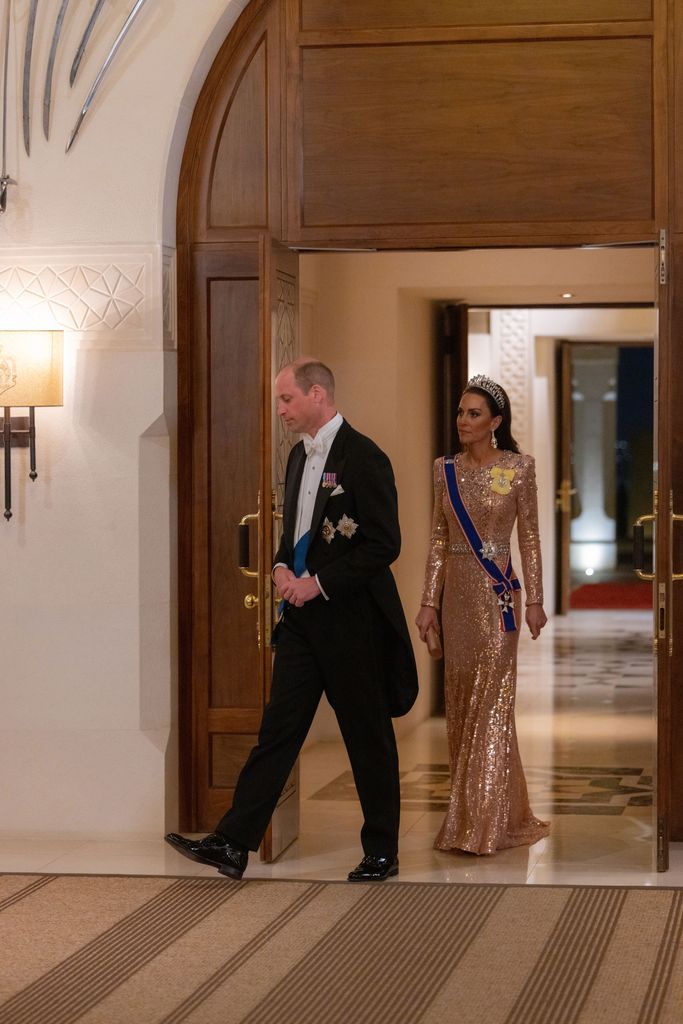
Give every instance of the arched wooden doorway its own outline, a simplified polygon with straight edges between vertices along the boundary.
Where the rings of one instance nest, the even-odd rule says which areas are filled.
[[[681,342],[683,258],[681,167],[672,110],[683,110],[682,77],[683,16],[672,0],[547,0],[531,5],[455,0],[344,0],[252,0],[229,35],[207,79],[191,127],[183,164],[178,212],[180,339],[180,592],[182,827],[209,828],[230,798],[237,771],[256,734],[269,679],[270,561],[278,466],[284,457],[283,441],[273,435],[269,384],[277,362],[290,354],[295,337],[297,248],[437,248],[661,243],[658,405],[656,637],[659,716],[659,867],[665,867],[669,836],[683,837],[683,800],[671,801],[671,789],[683,794],[683,755],[671,750],[670,735],[683,719],[683,687],[677,685],[676,626],[683,618],[672,577],[674,510],[683,511],[682,431],[673,415],[683,380],[683,346]],[[254,514],[252,568],[259,577],[239,576],[235,522]]]

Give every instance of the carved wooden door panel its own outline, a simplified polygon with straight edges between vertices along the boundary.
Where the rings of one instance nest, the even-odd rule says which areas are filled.
[[[266,272],[267,288],[264,292],[270,303],[269,314],[270,332],[263,345],[270,354],[270,370],[271,392],[269,400],[271,457],[269,461],[271,476],[270,506],[273,515],[265,525],[271,552],[278,546],[284,494],[285,473],[288,456],[294,439],[273,411],[272,384],[279,370],[299,355],[298,308],[298,255],[275,242],[271,242],[266,253]],[[299,765],[297,761],[280,798],[262,847],[262,859],[271,862],[297,838],[299,829]],[[266,643],[270,644],[270,630],[277,616],[278,595],[272,594],[266,608],[268,623],[266,627]],[[269,562],[263,582],[264,594],[272,589]]]

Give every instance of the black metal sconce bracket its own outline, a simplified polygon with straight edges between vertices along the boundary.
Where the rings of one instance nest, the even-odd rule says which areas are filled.
[[[4,480],[5,502],[4,517],[8,522],[12,518],[11,501],[11,447],[30,447],[30,478],[33,482],[37,478],[36,463],[35,430],[35,408],[29,408],[29,417],[11,417],[11,408],[5,407],[4,414],[0,419],[0,447],[4,448]]]

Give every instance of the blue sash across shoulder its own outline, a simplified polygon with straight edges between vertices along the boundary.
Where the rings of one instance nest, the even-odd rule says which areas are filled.
[[[500,611],[501,630],[507,632],[517,631],[517,625],[514,606],[513,592],[521,590],[521,586],[513,570],[510,555],[504,572],[493,559],[484,556],[485,546],[467,509],[459,490],[456,470],[453,460],[443,458],[443,470],[449,499],[453,512],[474,555],[482,568],[492,581],[492,589],[496,595]]]

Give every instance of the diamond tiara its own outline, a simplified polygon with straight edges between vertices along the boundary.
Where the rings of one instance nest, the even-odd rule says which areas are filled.
[[[469,379],[466,386],[468,388],[474,387],[483,390],[493,398],[497,406],[500,410],[504,410],[505,400],[504,393],[501,387],[488,376],[480,374]]]

